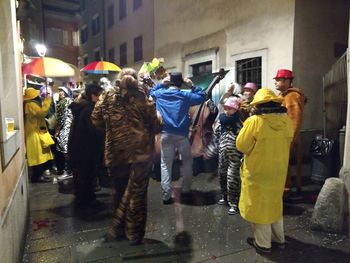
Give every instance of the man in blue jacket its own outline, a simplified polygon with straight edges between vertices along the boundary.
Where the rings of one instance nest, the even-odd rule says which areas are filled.
[[[174,202],[171,196],[171,190],[172,166],[175,156],[175,150],[177,149],[181,157],[182,163],[180,170],[182,181],[182,194],[189,194],[191,190],[192,176],[192,166],[193,160],[191,152],[191,147],[188,136],[190,123],[189,110],[191,106],[198,105],[205,101],[206,97],[205,93],[199,88],[194,87],[192,81],[182,77],[182,73],[178,72],[174,72],[170,74],[170,82],[165,80],[150,90],[150,94],[156,102],[156,106],[157,110],[161,115],[163,119],[163,127],[161,135],[161,181],[163,204],[170,204]],[[181,90],[180,88],[184,83],[188,88],[191,87],[191,92]]]

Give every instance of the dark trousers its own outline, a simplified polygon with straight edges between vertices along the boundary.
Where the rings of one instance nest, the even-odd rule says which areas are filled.
[[[94,191],[96,178],[97,167],[94,161],[87,161],[78,165],[73,168],[73,175],[74,191],[77,205],[82,205],[87,204],[92,201],[96,199]]]
[[[111,177],[115,209],[111,228],[108,234],[114,237],[125,234],[129,240],[140,240],[144,237],[146,224],[147,212],[147,190],[152,167],[152,161],[145,163],[135,163],[116,166],[109,169],[109,173]]]
[[[51,169],[52,165],[52,161],[51,160],[42,164],[34,166],[31,167],[32,171],[31,177],[31,181],[34,181],[38,179],[42,176],[44,171],[48,169]]]

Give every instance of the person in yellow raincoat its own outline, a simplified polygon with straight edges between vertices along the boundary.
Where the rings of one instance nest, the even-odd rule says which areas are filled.
[[[280,247],[284,247],[285,240],[283,226],[283,205],[282,198],[287,174],[290,146],[293,136],[293,126],[292,122],[286,113],[287,109],[281,106],[282,99],[276,96],[272,90],[265,88],[261,88],[256,94],[251,104],[256,107],[256,113],[245,121],[241,130],[237,137],[236,144],[238,150],[245,154],[241,168],[241,194],[239,204],[239,208],[241,216],[252,224],[254,238],[248,238],[247,241],[250,245],[254,246],[258,252],[271,252],[271,241]]]
[[[42,147],[39,136],[39,132],[47,131],[47,127],[45,121],[45,117],[47,114],[50,106],[51,100],[50,96],[46,96],[44,100],[42,101],[39,95],[40,91],[36,89],[32,88],[27,88],[23,97],[24,105],[24,114],[25,124],[24,122],[26,150],[28,166],[32,168],[31,182],[42,182],[49,181],[49,178],[42,175],[44,171],[49,168],[48,161],[52,160],[53,156],[51,152],[50,147]]]

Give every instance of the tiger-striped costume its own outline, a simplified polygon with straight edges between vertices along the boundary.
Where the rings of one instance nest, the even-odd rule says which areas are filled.
[[[96,104],[91,117],[93,124],[105,128],[105,165],[108,167],[112,182],[115,210],[112,225],[106,237],[110,240],[126,235],[130,241],[140,241],[144,238],[147,212],[147,192],[148,182],[152,166],[152,158],[155,134],[161,130],[161,121],[157,116],[154,102],[150,101],[142,89],[136,87],[124,90],[118,87],[109,90],[104,93]]]
[[[236,119],[235,123],[229,122],[231,123],[224,126],[220,120],[225,114],[224,113],[220,114],[219,119],[218,125],[214,132],[214,140],[212,144],[206,150],[206,154],[208,157],[212,157],[216,154],[218,154],[218,173],[220,181],[221,191],[223,198],[227,200],[230,205],[237,205],[239,200],[240,190],[240,167],[241,163],[242,153],[237,150],[236,145],[236,138],[242,126],[242,123],[239,118],[239,112],[236,112],[237,119]]]

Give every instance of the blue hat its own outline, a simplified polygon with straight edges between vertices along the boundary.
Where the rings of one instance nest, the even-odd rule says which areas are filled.
[[[183,80],[182,73],[180,72],[173,72],[171,73],[170,74],[170,81],[171,85],[175,85],[175,86],[179,87],[183,84]]]

